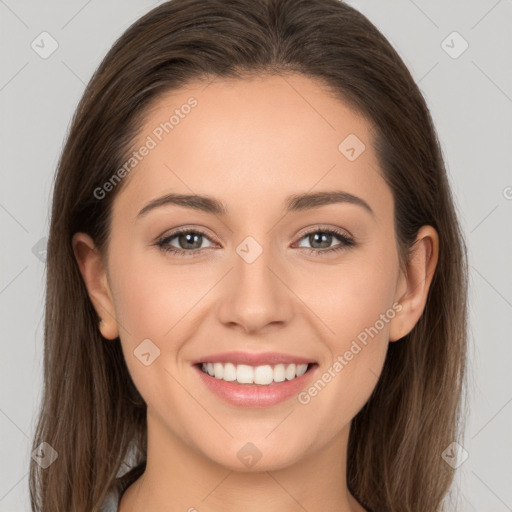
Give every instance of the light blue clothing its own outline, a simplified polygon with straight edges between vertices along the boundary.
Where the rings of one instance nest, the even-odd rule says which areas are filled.
[[[114,486],[109,492],[106,497],[101,507],[99,512],[118,512],[119,503],[120,499],[120,491],[118,487]]]

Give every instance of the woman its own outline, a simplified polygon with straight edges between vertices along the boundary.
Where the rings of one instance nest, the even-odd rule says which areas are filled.
[[[141,510],[247,510],[440,511],[454,473],[440,455],[458,437],[466,347],[466,255],[439,145],[427,106],[404,63],[379,31],[359,12],[336,0],[175,0],[161,4],[132,25],[113,46],[91,80],[78,107],[57,171],[49,236],[45,336],[45,388],[34,446],[54,450],[55,459],[49,466],[31,463],[32,508],[40,511]]]

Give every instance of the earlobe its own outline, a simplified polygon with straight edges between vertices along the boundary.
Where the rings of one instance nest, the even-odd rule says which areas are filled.
[[[119,334],[112,296],[108,282],[104,262],[91,237],[84,233],[75,233],[72,239],[72,243],[74,254],[91,301],[100,319],[98,327],[104,337],[108,339],[113,339],[118,338]]]
[[[438,261],[439,247],[439,240],[437,231],[431,226],[425,225],[420,228],[415,241],[411,249],[406,274],[401,273],[397,287],[397,295],[394,299],[401,305],[402,309],[390,323],[389,341],[396,341],[402,338],[412,330],[422,315],[425,307],[430,287]]]

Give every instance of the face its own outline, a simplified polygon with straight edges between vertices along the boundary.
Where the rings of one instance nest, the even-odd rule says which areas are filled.
[[[250,468],[249,458],[260,457],[257,470],[282,468],[318,452],[347,435],[350,422],[367,401],[381,373],[387,349],[402,306],[397,304],[405,290],[397,251],[392,194],[381,175],[372,143],[371,124],[312,80],[299,75],[251,80],[200,82],[159,98],[149,111],[135,145],[137,164],[128,172],[114,202],[106,266],[112,313],[105,321],[116,323],[129,372],[148,406],[148,428],[225,467],[241,470]]]

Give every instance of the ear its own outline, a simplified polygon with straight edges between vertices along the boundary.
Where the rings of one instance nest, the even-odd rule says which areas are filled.
[[[424,310],[429,290],[438,261],[439,245],[438,233],[432,226],[426,225],[421,227],[411,249],[405,275],[402,271],[399,278],[395,300],[403,307],[399,312],[390,322],[390,342],[397,341],[409,333],[419,320]]]
[[[100,319],[99,328],[104,338],[113,339],[117,338],[119,334],[111,291],[108,283],[106,269],[104,262],[91,237],[84,233],[75,233],[72,239],[72,243],[74,254],[91,301]]]

